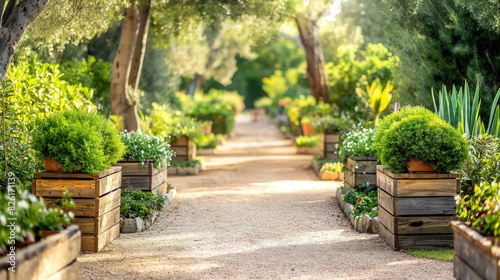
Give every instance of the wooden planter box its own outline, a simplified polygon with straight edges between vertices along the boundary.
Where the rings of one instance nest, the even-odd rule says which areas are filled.
[[[424,174],[412,174],[408,173],[394,174],[380,164],[377,168],[377,178],[380,227],[379,234],[393,250],[406,249],[424,249],[447,248],[453,247],[453,236],[450,222],[456,217],[456,208],[454,196],[460,191],[459,175],[455,173],[440,174],[436,173]]]
[[[376,157],[354,157],[352,158],[347,158],[347,162],[345,168],[344,175],[346,188],[355,188],[361,184],[364,184],[368,182],[370,186],[375,187],[377,186],[377,178],[376,169],[378,162]]]
[[[339,159],[339,156],[337,151],[340,144],[339,142],[340,134],[339,132],[325,132],[323,140],[324,145],[323,146],[323,152],[324,158],[329,159],[335,159],[335,160]]]
[[[78,225],[82,231],[81,246],[81,251],[93,251],[98,252],[107,244],[119,236],[119,231],[122,171],[120,166],[113,166],[103,172],[95,174],[63,173],[35,173],[32,191],[37,197],[43,197],[48,206],[59,205],[64,190],[67,189],[71,192],[76,208],[66,210],[74,213],[75,217],[72,223]]]
[[[454,275],[456,279],[493,279],[500,280],[500,247],[498,244],[494,245],[494,238],[490,237],[484,237],[478,232],[458,221],[451,222],[454,233],[454,249],[455,253],[454,260]]]
[[[121,187],[126,188],[130,186],[145,192],[159,192],[162,194],[166,193],[167,189],[167,172],[166,161],[165,163],[165,167],[157,169],[153,167],[154,161],[152,160],[146,162],[144,166],[137,160],[126,160],[117,162],[116,166],[121,166],[122,170],[122,180]]]
[[[9,256],[4,256],[0,258],[0,280],[34,280],[57,279],[77,279],[79,266],[77,259],[80,253],[81,237],[81,233],[78,229],[78,227],[73,225],[57,233],[28,246],[24,248],[16,250],[15,255],[15,272],[7,271],[10,266],[9,261]]]
[[[171,149],[175,152],[176,156],[172,158],[172,162],[193,161],[196,156],[196,146],[194,142],[189,138],[185,137],[181,137],[181,138],[176,139],[176,141],[171,143]]]

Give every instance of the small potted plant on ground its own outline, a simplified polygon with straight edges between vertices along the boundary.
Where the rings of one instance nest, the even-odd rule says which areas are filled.
[[[46,158],[56,162],[58,166],[52,171],[48,165],[48,172],[35,173],[32,191],[36,196],[44,197],[45,203],[49,206],[59,205],[64,190],[69,189],[77,207],[71,211],[78,217],[72,222],[81,226],[87,224],[90,218],[99,226],[93,227],[82,227],[82,250],[91,251],[98,251],[119,235],[119,219],[121,167],[111,165],[122,159],[125,148],[118,135],[118,131],[111,122],[100,114],[76,110],[55,114],[43,119],[37,119],[35,123],[36,127],[33,136],[33,148]],[[107,223],[98,223],[103,219]]]
[[[382,165],[377,166],[377,177],[380,227],[379,232],[385,241],[394,249],[417,249],[447,247],[453,247],[453,239],[451,224],[456,209],[454,197],[459,191],[460,183],[458,174],[449,171],[460,169],[468,158],[468,146],[465,140],[451,125],[440,119],[437,115],[422,107],[406,107],[401,110],[384,118],[377,129],[375,137],[377,150]],[[412,159],[426,163],[436,171],[429,172],[427,168],[415,171],[409,170],[408,165]]]
[[[117,165],[122,167],[122,189],[131,186],[142,191],[153,192],[157,190],[161,193],[166,193],[167,168],[170,164],[173,154],[169,144],[161,138],[157,136],[153,136],[139,132],[129,132],[125,131],[120,133],[122,141],[126,146],[126,150],[124,156],[124,160],[118,162]]]
[[[333,163],[325,163],[320,170],[322,180],[339,180],[343,181],[344,177],[342,172],[343,166],[341,163],[337,162]]]
[[[320,155],[321,153],[319,147],[319,138],[316,134],[311,136],[300,136],[295,139],[295,145],[297,149],[297,154],[305,154]]]
[[[346,122],[342,118],[338,117],[334,117],[331,115],[326,115],[321,117],[315,118],[312,123],[315,130],[319,133],[320,137],[320,144],[323,155],[324,158],[333,159],[338,159],[339,157],[338,153],[340,138],[340,131],[346,126]]]
[[[373,187],[377,186],[376,177],[376,168],[378,160],[375,154],[374,140],[375,130],[363,127],[359,127],[357,130],[349,132],[344,136],[341,147],[339,151],[340,158],[344,165],[344,170],[345,186],[347,189],[354,188],[361,184],[367,184]]]
[[[453,221],[455,251],[454,264],[454,274],[456,279],[500,279],[500,245],[499,241],[500,233],[500,185],[497,183],[484,182],[475,186],[474,192],[470,195],[466,195],[457,198],[457,211],[461,221]]]

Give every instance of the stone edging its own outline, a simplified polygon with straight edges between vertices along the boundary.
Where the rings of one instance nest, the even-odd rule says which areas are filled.
[[[379,221],[377,217],[372,218],[364,214],[361,218],[356,219],[352,213],[354,206],[350,204],[343,201],[344,192],[343,187],[339,187],[336,193],[336,197],[340,208],[348,218],[356,231],[362,233],[369,233],[378,234],[379,225]]]
[[[210,155],[214,155],[214,149],[212,148],[204,148],[206,149],[199,148],[201,149],[197,149],[197,155],[200,156]]]
[[[201,166],[197,165],[196,167],[168,167],[167,172],[168,175],[174,175],[172,176],[178,175],[182,176],[189,175],[198,175],[201,171],[202,170]]]
[[[155,211],[152,216],[151,221],[145,220],[139,217],[133,218],[120,218],[120,233],[133,233],[145,231],[150,228],[152,224],[156,221],[160,213],[161,212]],[[170,206],[176,194],[175,189],[171,189],[167,194],[165,202],[165,206],[163,210]]]

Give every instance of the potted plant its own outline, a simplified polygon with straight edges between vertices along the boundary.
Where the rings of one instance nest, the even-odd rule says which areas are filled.
[[[166,106],[160,106],[157,104],[153,103],[153,110],[150,111],[150,115],[147,121],[150,125],[145,129],[154,135],[162,137],[171,144],[171,149],[175,152],[175,156],[172,160],[172,162],[176,162],[193,160],[196,156],[196,146],[193,140],[201,135],[201,123],[195,119],[184,115],[184,113],[179,111],[172,112],[167,109]]]
[[[167,168],[170,164],[173,154],[169,144],[160,137],[146,134],[139,132],[129,132],[125,131],[120,133],[122,141],[126,146],[126,150],[124,156],[124,160],[118,162],[117,165],[122,167],[122,189],[131,186],[140,190],[150,192],[158,191],[161,193],[166,193]]]
[[[308,136],[313,135],[315,134],[315,130],[313,126],[312,125],[312,120],[308,117],[306,116],[302,118],[300,122],[302,129],[303,135]]]
[[[384,118],[377,129],[375,137],[377,153],[382,164],[377,167],[377,177],[380,227],[379,233],[388,244],[395,250],[409,248],[418,249],[444,247],[453,247],[453,237],[451,227],[451,221],[455,215],[455,202],[454,197],[460,189],[460,183],[458,173],[450,173],[451,170],[457,170],[463,166],[468,156],[468,147],[466,141],[451,125],[440,119],[437,115],[422,107],[406,107]],[[408,173],[408,163],[412,158],[429,164],[437,171],[433,172],[423,171],[419,173]]]
[[[311,135],[313,136],[298,136],[295,140],[295,145],[297,149],[297,154],[307,154],[320,155],[321,153],[319,147],[319,136],[315,135]]]
[[[313,120],[312,124],[314,128],[320,135],[320,140],[324,158],[333,159],[339,159],[338,151],[340,139],[340,131],[345,128],[346,122],[342,118],[338,117],[334,117],[329,114],[324,116],[318,117]]]
[[[321,178],[323,180],[339,180],[343,181],[344,177],[342,172],[343,166],[341,163],[337,162],[333,163],[325,163],[320,170]]]
[[[55,114],[44,119],[36,119],[33,137],[33,148],[46,158],[50,158],[58,163],[62,171],[53,170],[48,172],[34,173],[32,193],[43,198],[48,206],[60,205],[64,190],[68,189],[71,193],[76,206],[72,211],[77,217],[72,223],[82,226],[81,250],[92,251],[98,251],[119,235],[119,218],[121,175],[121,166],[110,166],[122,158],[125,148],[118,135],[118,131],[111,122],[107,120],[101,115],[83,111],[77,110]],[[90,219],[95,226],[87,227]]]
[[[57,113],[46,118],[40,118],[35,121],[35,129],[33,133],[33,148],[43,156],[47,163],[46,172],[76,172],[89,174],[102,172],[121,159],[125,149],[124,145],[120,140],[117,129],[103,116],[99,114],[86,112],[78,110],[61,113]]]
[[[376,178],[376,168],[378,161],[375,151],[374,141],[375,129],[360,127],[357,130],[349,132],[344,136],[341,147],[339,151],[340,158],[346,168],[344,168],[345,188],[350,189],[355,188],[362,184],[368,184],[369,186],[376,187],[377,183]]]
[[[454,266],[454,274],[457,279],[500,279],[500,245],[499,241],[500,233],[500,185],[495,182],[483,182],[475,187],[474,192],[470,195],[466,195],[457,198],[457,211],[461,221],[454,221],[453,224],[455,249]]]
[[[0,275],[3,275],[3,279],[48,279],[56,276],[61,279],[69,279],[73,276],[78,274],[78,264],[76,260],[80,253],[81,234],[77,226],[68,226],[73,216],[72,212],[66,213],[58,206],[50,208],[44,203],[43,199],[38,199],[27,191],[17,187],[12,187],[14,192],[0,194]],[[66,207],[71,207],[73,204],[66,193],[63,203]],[[11,211],[13,203],[17,206]]]

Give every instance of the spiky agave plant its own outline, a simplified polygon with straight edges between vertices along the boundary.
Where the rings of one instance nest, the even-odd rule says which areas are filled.
[[[476,87],[473,99],[467,81],[465,81],[465,85],[457,90],[454,85],[450,94],[446,93],[448,92],[444,84],[438,95],[438,99],[439,107],[437,106],[434,91],[432,88],[432,94],[435,112],[443,119],[459,130],[460,133],[465,134],[470,138],[482,134],[489,134],[498,137],[500,136],[500,107],[497,103],[500,96],[500,89],[497,93],[491,106],[488,125],[486,127],[479,114],[481,104],[481,100],[479,98],[479,81]]]

